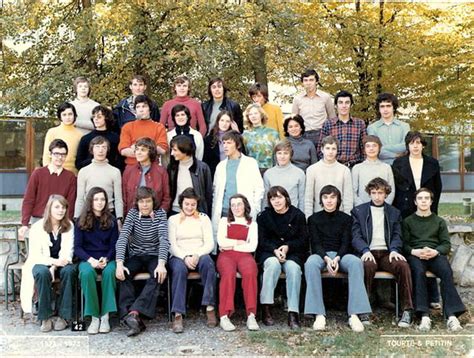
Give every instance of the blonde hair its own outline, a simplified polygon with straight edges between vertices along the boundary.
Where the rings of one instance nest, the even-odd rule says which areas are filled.
[[[244,127],[247,129],[253,129],[253,125],[251,121],[250,121],[248,117],[251,109],[257,109],[261,116],[261,119],[262,125],[266,125],[267,121],[268,121],[268,117],[266,113],[260,105],[256,103],[252,103],[254,104],[251,104],[245,109],[244,114]]]
[[[51,194],[47,202],[43,216],[43,229],[48,233],[53,232],[53,226],[51,214],[51,209],[54,202],[57,201],[66,209],[64,217],[60,220],[59,225],[59,232],[66,232],[71,229],[72,225],[68,217],[68,211],[69,205],[67,200],[63,196],[55,194]]]

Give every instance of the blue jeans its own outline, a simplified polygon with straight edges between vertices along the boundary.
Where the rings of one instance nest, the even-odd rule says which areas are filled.
[[[295,262],[291,260],[287,260],[285,263],[281,264],[276,257],[269,257],[264,262],[264,267],[262,287],[260,295],[260,300],[261,304],[274,304],[274,291],[278,282],[279,277],[283,269],[286,275],[286,290],[288,302],[288,312],[295,312],[299,313],[299,302],[302,272],[300,266]]]
[[[371,309],[368,297],[364,283],[364,268],[361,260],[357,257],[351,254],[345,254],[339,262],[340,271],[348,273],[349,289],[349,295],[347,311],[349,315],[366,313],[370,313]],[[305,301],[305,314],[309,314],[326,315],[323,297],[321,278],[321,272],[326,266],[325,261],[318,254],[313,254],[307,260],[305,264],[305,275],[307,286]],[[331,251],[326,254],[332,259],[336,257],[337,252]]]

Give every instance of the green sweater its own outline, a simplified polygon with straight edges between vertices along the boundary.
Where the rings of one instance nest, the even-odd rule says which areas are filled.
[[[403,249],[406,254],[410,254],[412,249],[417,249],[427,247],[437,250],[440,254],[445,255],[449,253],[451,245],[450,243],[448,230],[445,221],[434,213],[426,217],[422,217],[414,213],[403,220],[402,226],[403,232]]]

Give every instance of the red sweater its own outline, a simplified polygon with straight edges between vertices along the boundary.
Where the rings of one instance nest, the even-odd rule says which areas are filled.
[[[168,150],[168,145],[166,131],[163,125],[150,119],[148,120],[135,120],[124,125],[121,131],[119,146],[119,152],[126,148],[131,147],[139,138],[148,137],[155,141],[156,145],[159,146],[166,151]],[[126,157],[124,162],[128,165],[133,165],[137,163],[136,159],[133,157]]]
[[[75,175],[70,171],[63,169],[59,177],[56,173],[50,174],[48,167],[46,166],[34,170],[28,182],[22,205],[22,225],[28,225],[31,217],[43,217],[45,207],[51,194],[58,194],[64,196],[67,200],[69,204],[69,216],[72,220],[74,216],[74,209],[76,197],[76,191],[77,183]]]
[[[194,129],[198,130],[202,135],[204,139],[205,135],[206,137],[207,129],[204,117],[202,110],[201,103],[194,99],[187,96],[185,97],[175,97],[172,99],[165,102],[161,110],[161,114],[160,121],[168,130],[172,130],[175,126],[173,121],[171,117],[171,111],[174,106],[178,104],[184,105],[190,110],[191,116],[190,126]]]
[[[151,188],[156,192],[156,196],[158,207],[163,209],[167,212],[170,208],[171,200],[170,195],[169,180],[167,171],[161,166],[158,163],[154,162],[145,176],[145,180],[146,186]],[[124,218],[125,218],[129,210],[134,207],[136,193],[139,186],[142,172],[141,164],[136,164],[127,166],[124,172],[122,180],[122,187],[124,207]]]

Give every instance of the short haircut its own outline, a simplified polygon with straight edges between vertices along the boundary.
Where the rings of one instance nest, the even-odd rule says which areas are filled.
[[[334,194],[337,196],[337,203],[336,210],[339,210],[340,207],[342,202],[342,195],[339,189],[333,185],[325,185],[321,190],[319,194],[319,202],[321,207],[324,207],[322,197],[323,199],[323,195],[327,195]]]
[[[367,135],[363,140],[363,146],[366,147],[364,146],[368,143],[376,143],[379,147],[378,155],[380,154],[382,146],[382,143],[379,137],[374,135]]]
[[[210,99],[214,99],[213,98],[211,90],[211,86],[216,83],[220,82],[222,84],[223,90],[223,96],[226,97],[227,95],[228,90],[229,90],[225,83],[223,79],[219,77],[214,77],[209,81],[207,89],[207,92]]]
[[[319,83],[319,78],[320,80],[318,73],[313,69],[307,69],[301,74],[300,78],[301,82],[303,82],[303,78],[313,76],[315,76],[316,82]]]
[[[409,151],[409,144],[416,140],[418,138],[423,146],[424,148],[427,144],[427,143],[422,134],[418,131],[410,131],[406,134],[405,139],[405,143],[407,151]]]
[[[272,208],[271,202],[270,200],[275,197],[279,196],[279,194],[285,198],[286,206],[287,207],[291,206],[291,200],[289,195],[287,191],[284,187],[280,186],[273,186],[268,190],[267,194],[267,198],[268,206]]]
[[[53,149],[58,148],[64,148],[66,151],[66,155],[68,152],[68,147],[66,142],[61,139],[54,139],[50,144],[48,148],[50,153],[52,153]]]
[[[339,97],[340,98],[350,98],[350,102],[352,106],[354,104],[353,95],[349,92],[345,90],[340,90],[336,95],[334,99],[334,104],[337,105]]]
[[[107,155],[110,151],[110,143],[108,139],[102,136],[96,136],[90,141],[89,146],[89,153],[93,155],[93,149],[94,145],[96,145],[106,143],[107,145]]]
[[[81,76],[77,77],[73,80],[73,89],[75,94],[77,94],[77,87],[79,83],[87,83],[89,87],[89,89],[87,95],[89,96],[91,92],[91,83],[89,79],[85,77]]]
[[[175,118],[176,114],[180,112],[184,112],[186,115],[187,119],[186,126],[189,126],[190,124],[191,119],[191,115],[190,111],[188,107],[182,104],[178,104],[174,106],[171,111],[171,116],[173,123],[177,126]]]
[[[74,116],[74,120],[73,124],[76,121],[77,117],[77,112],[75,107],[72,103],[66,102],[64,102],[58,106],[57,111],[57,117],[60,121],[61,119],[61,113],[68,109],[71,109],[73,112]]]
[[[178,204],[181,209],[182,209],[184,200],[187,199],[194,199],[196,200],[198,205],[199,205],[200,197],[192,187],[188,187],[179,195],[178,200]]]
[[[377,96],[375,104],[376,110],[378,117],[381,117],[379,107],[382,102],[390,102],[392,105],[394,110],[394,114],[396,112],[399,105],[398,99],[394,94],[388,93],[382,93]]]
[[[174,81],[173,80],[172,90],[173,94],[176,94],[176,92],[175,88],[177,84],[181,84],[187,82],[188,82],[188,91],[187,95],[190,95],[191,91],[191,80],[186,75],[182,75],[177,77],[176,77]]]
[[[257,83],[252,84],[249,89],[248,92],[249,96],[251,97],[258,94],[259,92],[264,98],[265,102],[268,102],[269,98],[269,94],[267,86],[258,82],[255,82]]]
[[[100,112],[105,117],[105,121],[106,129],[110,130],[114,125],[115,121],[112,110],[107,107],[103,105],[99,105],[95,107],[94,107],[92,111],[91,122],[94,123],[93,118],[93,116]]]
[[[387,196],[391,193],[392,189],[390,185],[385,179],[378,177],[377,177],[368,182],[365,188],[365,190],[370,196],[371,191],[374,190],[384,190]]]
[[[324,137],[321,142],[321,149],[323,149],[326,145],[335,144],[336,144],[336,147],[339,148],[339,143],[336,137],[332,136],[329,135],[329,136]]]
[[[434,198],[434,193],[429,189],[425,187],[420,187],[414,194],[414,199],[416,202],[416,198],[419,193],[425,192],[429,193],[430,197],[433,202]]]
[[[249,202],[247,198],[242,194],[235,194],[229,198],[229,209],[227,219],[228,223],[235,221],[235,218],[233,213],[231,209],[231,203],[233,199],[242,199],[244,206],[244,216],[249,224],[252,220],[251,211],[251,207]]]
[[[286,139],[279,141],[275,146],[273,150],[274,156],[279,151],[287,150],[290,154],[290,158],[292,158],[294,153],[293,148],[290,142]]]
[[[290,121],[294,121],[298,123],[300,125],[301,129],[301,134],[302,136],[305,132],[305,130],[304,119],[299,115],[294,115],[290,117],[288,117],[284,120],[283,127],[285,136],[288,137],[290,136],[288,132],[288,126]]]
[[[140,147],[144,147],[148,149],[148,152],[149,158],[152,163],[156,161],[158,157],[158,154],[155,141],[152,139],[148,137],[142,137],[137,140],[135,144],[135,148]]]
[[[266,113],[258,103],[253,103],[249,105],[248,105],[243,114],[244,116],[244,121],[247,127],[251,129],[253,126],[252,122],[248,119],[250,110],[255,109],[257,109],[260,114],[261,118],[261,122],[263,126],[264,125],[268,122],[268,117]]]
[[[131,79],[129,81],[129,85],[131,85],[133,81],[134,80],[144,83],[146,85],[147,85],[147,81],[145,77],[142,75],[137,74],[133,75]]]
[[[135,208],[138,209],[138,202],[143,199],[152,198],[153,202],[153,208],[156,209],[158,208],[157,204],[158,205],[155,192],[152,188],[143,186],[142,186],[137,189],[137,192],[135,198]]]
[[[233,130],[225,133],[222,138],[222,141],[233,141],[236,145],[237,149],[241,152],[243,151],[244,145],[243,141],[242,136],[238,131]]]
[[[152,107],[152,102],[150,98],[148,96],[144,95],[137,95],[135,99],[134,104],[135,108],[139,103],[146,103],[151,111]]]
[[[194,142],[193,141],[189,136],[185,135],[178,135],[174,137],[173,137],[170,142],[170,149],[172,149],[175,145],[179,151],[188,156],[193,157],[195,156],[195,151],[196,151]]]

